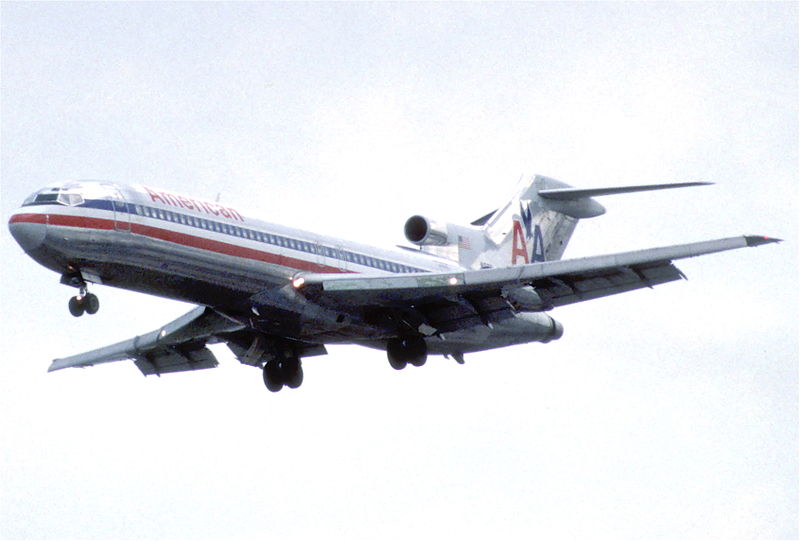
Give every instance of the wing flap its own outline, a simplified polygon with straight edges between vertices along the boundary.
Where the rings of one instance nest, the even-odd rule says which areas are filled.
[[[214,368],[219,364],[212,351],[204,346],[198,349],[180,351],[182,349],[173,347],[139,356],[134,362],[144,375],[159,375],[167,373]]]
[[[661,263],[645,267],[622,267],[606,269],[601,273],[596,273],[590,276],[577,275],[564,275],[557,278],[549,278],[533,281],[532,284],[542,301],[538,309],[547,309],[626,292],[662,284],[683,278],[682,272],[670,263]]]
[[[199,307],[154,331],[104,347],[69,357],[54,360],[48,370],[50,372],[66,368],[92,366],[98,364],[132,359],[144,375],[210,368],[217,366],[216,358],[205,345],[218,333],[235,331],[244,327],[240,324],[232,321],[209,308]]]
[[[342,303],[357,298],[359,303],[373,303],[387,305],[403,302],[473,294],[483,294],[507,286],[546,283],[548,292],[553,298],[574,296],[575,301],[598,297],[600,291],[621,292],[642,287],[648,287],[681,278],[682,274],[671,262],[675,260],[780,241],[769,237],[742,236],[715,240],[612,254],[491,269],[469,270],[447,273],[418,273],[386,276],[319,274],[303,275],[303,289],[308,288],[310,294],[331,297]]]

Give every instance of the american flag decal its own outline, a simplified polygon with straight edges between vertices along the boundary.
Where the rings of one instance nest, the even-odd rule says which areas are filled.
[[[459,235],[458,238],[458,245],[459,249],[469,250],[471,249],[470,242],[469,238],[464,236]]]

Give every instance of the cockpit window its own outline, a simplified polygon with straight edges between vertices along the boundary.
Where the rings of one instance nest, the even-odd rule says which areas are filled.
[[[77,193],[72,193],[63,191],[59,193],[57,201],[62,204],[70,206],[76,206],[82,204],[84,200],[81,194]]]
[[[23,206],[35,204],[52,203],[56,202],[60,188],[46,188],[32,194],[24,200]]]
[[[23,206],[47,204],[51,204],[55,203],[70,206],[74,206],[82,204],[84,200],[83,196],[78,191],[76,185],[70,185],[45,188],[36,192],[24,200]]]

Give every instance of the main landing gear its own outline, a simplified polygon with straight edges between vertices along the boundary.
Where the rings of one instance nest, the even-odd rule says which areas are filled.
[[[85,313],[92,315],[96,313],[99,309],[99,300],[97,296],[91,293],[88,293],[86,285],[80,286],[80,291],[78,295],[71,298],[68,305],[70,313],[75,317],[79,317]]]
[[[396,370],[401,370],[409,364],[418,367],[423,366],[427,359],[427,345],[422,337],[418,336],[416,337],[398,338],[390,340],[387,344],[387,355],[390,365]]]
[[[270,360],[263,366],[263,376],[264,382],[269,391],[274,392],[280,391],[284,385],[293,389],[298,387],[302,384],[303,378],[303,373],[302,364],[299,358],[294,355],[287,357],[278,357]]]

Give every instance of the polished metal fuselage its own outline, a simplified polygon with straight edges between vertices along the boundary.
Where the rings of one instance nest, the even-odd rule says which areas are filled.
[[[11,232],[26,252],[40,264],[64,276],[77,275],[88,281],[212,307],[265,333],[324,343],[347,342],[382,348],[382,341],[396,333],[396,329],[367,318],[353,306],[317,306],[292,289],[291,282],[304,272],[393,274],[463,269],[456,262],[409,250],[387,250],[254,219],[233,208],[139,185],[129,186],[104,182],[79,182],[50,188],[76,194],[70,205],[53,201],[32,202],[19,209],[10,220]],[[480,326],[451,333],[446,340],[430,339],[430,353],[466,352],[532,341],[548,317],[540,314],[521,314],[492,326]]]

